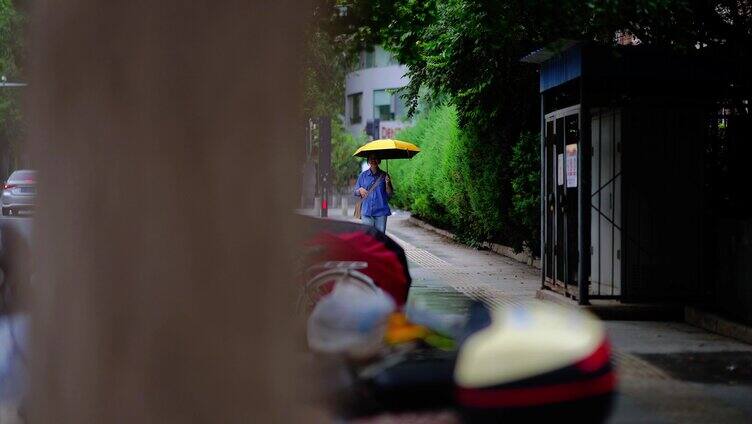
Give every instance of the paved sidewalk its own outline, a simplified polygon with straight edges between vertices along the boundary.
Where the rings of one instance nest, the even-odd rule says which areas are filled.
[[[677,322],[609,321],[606,325],[613,345],[620,378],[620,396],[611,422],[620,423],[644,422],[669,423],[752,422],[752,346],[748,345]],[[410,223],[408,213],[398,211],[388,220],[387,233],[405,249],[414,279],[408,301],[421,299],[433,308],[449,312],[462,312],[473,297],[496,305],[536,302],[535,293],[540,286],[539,270],[491,252],[472,249]],[[338,210],[330,211],[330,219],[345,219]]]

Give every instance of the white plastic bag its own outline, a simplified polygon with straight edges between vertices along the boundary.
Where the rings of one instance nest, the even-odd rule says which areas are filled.
[[[389,314],[395,310],[395,304],[391,297],[379,289],[366,289],[350,284],[337,284],[332,293],[321,299],[316,305],[308,320],[307,331],[308,344],[311,350],[324,353],[336,353],[359,358],[368,357],[376,354],[383,345],[383,339]]]

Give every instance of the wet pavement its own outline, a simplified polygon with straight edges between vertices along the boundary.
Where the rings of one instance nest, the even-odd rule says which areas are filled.
[[[643,354],[638,356],[654,365],[664,370],[673,378],[679,380],[698,383],[716,384],[730,386],[747,386],[752,385],[752,352],[681,352],[668,354]]]
[[[431,275],[431,271],[416,265],[411,267],[411,275],[413,280],[408,297],[408,303],[415,302],[432,311],[450,314],[465,314],[471,302],[469,297],[459,292],[455,289],[436,279]]]

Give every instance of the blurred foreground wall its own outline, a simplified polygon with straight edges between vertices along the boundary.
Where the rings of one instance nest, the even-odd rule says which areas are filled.
[[[285,218],[297,200],[295,181],[299,160],[295,146],[303,137],[297,114],[300,49],[306,7],[299,1],[179,1],[141,2],[82,0],[63,2],[36,1],[31,44],[32,91],[28,110],[32,154],[41,171],[35,233],[36,277],[28,299],[33,309],[33,389],[29,404],[31,422],[51,423],[160,422],[299,422],[298,395],[306,379],[291,362],[290,287],[292,229]]]

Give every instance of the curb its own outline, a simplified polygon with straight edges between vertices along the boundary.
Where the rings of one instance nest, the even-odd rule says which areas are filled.
[[[433,226],[423,221],[412,216],[408,217],[408,221],[416,225],[425,229],[433,232],[445,237],[453,240],[456,238],[454,234],[450,232]]]
[[[736,322],[727,319],[715,314],[687,305],[684,309],[684,318],[687,323],[696,327],[718,334],[735,339],[748,344],[752,344],[752,327]]]
[[[541,269],[541,263],[540,259],[533,259],[529,252],[524,252],[516,253],[513,248],[495,243],[487,242],[483,242],[481,246],[496,254],[501,255],[533,267],[537,269]],[[409,216],[408,221],[415,225],[438,234],[449,239],[455,240],[456,236],[451,232],[436,227],[412,216]]]
[[[681,305],[661,304],[624,304],[617,301],[609,300],[593,300],[590,305],[580,305],[575,301],[551,290],[541,289],[536,291],[536,299],[589,311],[605,321],[684,321],[684,310]]]
[[[356,223],[360,223],[360,221],[349,215],[343,215],[339,210],[333,209],[335,210],[329,209],[328,216],[323,219],[328,219],[340,221],[344,221]],[[304,216],[308,216],[316,218],[322,218],[311,209],[295,209],[294,212],[300,215]]]

